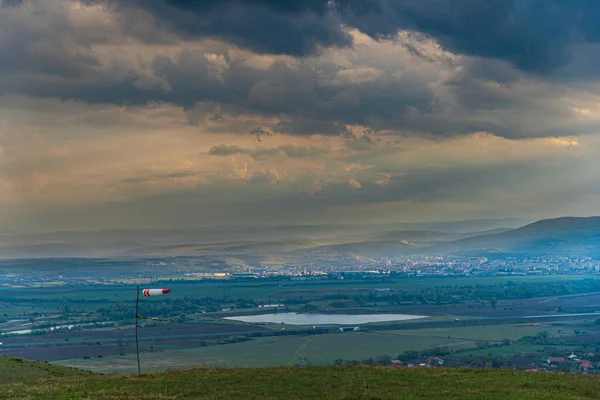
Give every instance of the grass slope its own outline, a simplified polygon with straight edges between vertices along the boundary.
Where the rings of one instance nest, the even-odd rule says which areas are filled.
[[[257,368],[211,369],[203,368],[138,376],[116,375],[92,375],[53,366],[43,367],[39,363],[17,362],[8,358],[0,358],[0,371],[4,372],[18,363],[18,368],[25,374],[17,381],[1,383],[0,399],[127,399],[132,398],[155,399],[332,399],[430,399],[434,398],[453,399],[587,399],[597,398],[600,391],[600,382],[596,377],[503,371],[436,368],[427,369],[415,368],[353,367]]]
[[[51,365],[47,363],[24,360],[24,359],[0,355],[0,387],[6,384],[27,381],[34,379],[39,379],[60,377],[85,376],[92,376],[90,372],[62,366]]]

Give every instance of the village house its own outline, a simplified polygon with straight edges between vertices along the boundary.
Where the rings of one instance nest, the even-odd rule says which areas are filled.
[[[428,364],[435,364],[442,365],[444,364],[444,360],[437,357],[429,357],[427,360]]]

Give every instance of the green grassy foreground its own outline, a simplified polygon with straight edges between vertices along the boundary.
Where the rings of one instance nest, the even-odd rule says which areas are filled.
[[[591,376],[482,370],[434,368],[350,367],[307,367],[210,369],[206,368],[142,375],[141,377],[124,375],[96,375],[68,368],[39,363],[20,361],[7,357],[0,357],[0,399],[212,399],[380,399],[587,399],[598,398],[600,391],[600,379]]]

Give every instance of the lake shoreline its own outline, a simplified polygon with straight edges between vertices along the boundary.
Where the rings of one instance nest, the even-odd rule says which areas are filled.
[[[303,326],[318,325],[357,325],[380,322],[385,322],[406,321],[427,318],[429,316],[402,314],[326,314],[286,312],[288,313],[272,313],[224,317],[224,319],[249,323],[267,323],[291,325]]]

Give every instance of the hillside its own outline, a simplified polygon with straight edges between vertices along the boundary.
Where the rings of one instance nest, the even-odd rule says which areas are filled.
[[[53,378],[58,377],[89,376],[93,374],[89,372],[63,366],[51,365],[45,362],[38,362],[0,355],[0,387],[10,383],[17,383],[24,380]]]
[[[438,244],[429,248],[428,252],[432,253],[473,252],[494,252],[514,254],[543,255],[576,255],[596,257],[600,255],[600,217],[589,217],[585,218],[573,217],[562,217],[564,218],[551,219],[538,221],[520,228],[495,234],[483,235],[451,242]]]
[[[112,375],[91,375],[71,370],[67,374],[65,369],[40,363],[24,362],[18,369],[24,374],[19,381],[1,381],[0,399],[122,399],[126,398],[153,399],[335,399],[430,399],[434,398],[455,399],[564,399],[568,398],[589,399],[596,398],[600,390],[600,382],[597,377],[478,369],[366,367],[307,367],[210,369],[204,368],[138,376]],[[20,363],[3,356],[0,360],[0,371],[5,371]]]

